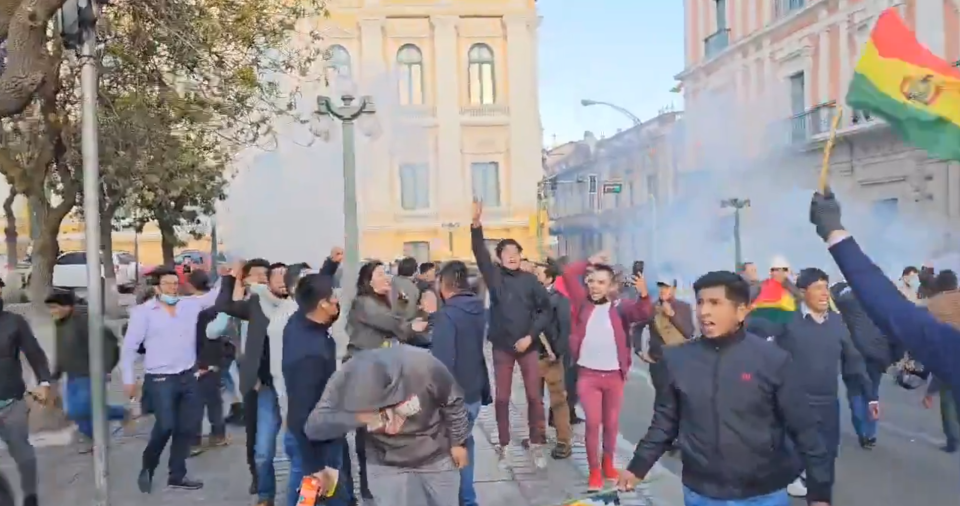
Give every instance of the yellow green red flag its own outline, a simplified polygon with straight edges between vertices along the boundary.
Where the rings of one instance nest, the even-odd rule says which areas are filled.
[[[797,308],[796,298],[779,282],[773,279],[768,279],[761,284],[760,291],[753,303],[753,309],[750,316],[763,318],[776,323],[784,323],[788,322]]]
[[[885,120],[902,136],[905,142],[925,150],[933,157],[949,160],[960,160],[960,69],[935,55],[922,45],[894,8],[890,8],[881,14],[858,63],[848,91],[847,102],[852,108],[868,112]]]

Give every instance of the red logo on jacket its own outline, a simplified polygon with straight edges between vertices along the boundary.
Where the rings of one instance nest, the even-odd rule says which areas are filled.
[[[747,372],[741,373],[740,379],[744,382],[748,382],[752,380],[752,374]]]

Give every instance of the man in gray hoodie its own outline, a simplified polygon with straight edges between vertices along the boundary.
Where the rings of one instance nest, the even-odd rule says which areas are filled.
[[[462,393],[448,369],[428,352],[411,346],[402,345],[359,353],[345,363],[329,382],[320,401],[308,417],[304,431],[308,439],[320,441],[340,438],[359,427],[365,427],[366,451],[370,490],[377,503],[395,506],[458,506],[460,469],[468,464],[466,443],[471,431]],[[315,475],[327,487],[337,480],[337,472],[328,468]]]

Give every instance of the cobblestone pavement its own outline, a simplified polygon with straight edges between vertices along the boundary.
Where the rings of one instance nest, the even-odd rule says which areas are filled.
[[[543,470],[537,469],[529,452],[514,444],[509,445],[504,464],[519,485],[523,496],[532,504],[545,506],[563,503],[586,494],[588,469],[584,439],[584,424],[579,424],[574,427],[573,455],[570,459],[560,460],[547,459],[547,468]],[[659,490],[664,485],[655,472],[634,491],[620,494],[621,506],[674,506],[678,504],[667,499],[677,494]],[[527,403],[518,366],[515,371],[512,385],[510,419],[511,443],[520,441],[529,435],[527,420]],[[484,406],[477,422],[491,442],[499,440],[493,406]],[[615,460],[618,468],[625,468],[632,455],[632,448],[624,446],[618,448]],[[489,371],[493,371],[491,350],[489,345],[484,348]],[[548,427],[548,440],[552,443],[556,438],[554,429]]]

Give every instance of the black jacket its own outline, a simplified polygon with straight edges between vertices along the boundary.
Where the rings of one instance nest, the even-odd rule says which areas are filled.
[[[72,377],[90,377],[88,312],[85,306],[77,306],[67,318],[55,322],[56,351],[53,377],[57,380],[63,373]],[[106,373],[112,371],[119,361],[119,341],[116,335],[108,328],[104,327],[104,366]]]
[[[197,353],[199,369],[208,369],[211,367],[221,368],[225,362],[230,345],[227,338],[224,335],[212,340],[207,337],[207,326],[216,319],[219,313],[215,307],[203,309],[198,316],[196,328]]]
[[[717,500],[739,500],[767,494],[783,489],[798,476],[799,467],[788,447],[788,439],[792,439],[805,461],[809,501],[830,501],[833,478],[833,462],[818,432],[817,420],[808,406],[803,386],[787,352],[761,338],[740,330],[734,335],[717,339],[699,338],[682,345],[664,349],[664,359],[667,388],[657,390],[654,415],[647,433],[638,445],[627,470],[643,478],[675,440],[680,444],[683,467],[683,485],[700,494]]]
[[[897,350],[895,345],[883,335],[879,329],[868,316],[847,283],[843,282],[834,285],[831,289],[832,296],[851,335],[852,340],[865,359],[885,370],[890,365],[903,356],[903,350]]]
[[[552,310],[549,324],[544,333],[556,357],[560,358],[568,355],[570,348],[569,341],[572,323],[572,313],[570,301],[561,293],[552,287],[548,292]],[[541,347],[540,352],[542,357],[547,356],[546,351]]]
[[[296,440],[302,459],[304,475],[315,473],[326,467],[340,469],[342,462],[342,440],[312,441],[305,436],[304,428],[309,414],[320,400],[329,380],[337,370],[336,343],[329,333],[329,327],[308,319],[302,311],[298,311],[288,320],[283,332],[283,349],[282,366],[288,401],[287,428]]]
[[[48,360],[44,351],[37,340],[25,318],[18,314],[0,310],[0,400],[21,399],[26,391],[20,357],[21,353],[25,356],[36,377],[38,382],[48,382],[52,380]]]
[[[488,338],[494,348],[513,352],[515,344],[522,338],[530,336],[535,342],[548,327],[553,314],[548,294],[535,275],[523,271],[506,269],[494,264],[485,243],[482,227],[472,227],[471,232],[472,247],[478,268],[490,293],[490,317]],[[533,345],[527,350],[531,351],[539,348]]]
[[[483,345],[485,326],[485,308],[482,300],[469,291],[449,298],[439,310],[431,316],[432,327],[431,340],[433,344],[431,351],[434,356],[447,367],[464,392],[464,402],[469,404],[481,401],[489,397],[491,392],[489,378],[483,353]]]
[[[221,287],[214,309],[248,322],[247,332],[245,342],[245,348],[242,352],[243,356],[238,365],[239,372],[240,392],[242,396],[253,390],[258,381],[265,386],[272,386],[272,377],[270,369],[270,349],[267,334],[269,319],[261,307],[258,295],[254,294],[245,300],[233,301],[233,294],[236,278],[232,276],[224,276],[221,283]]]

